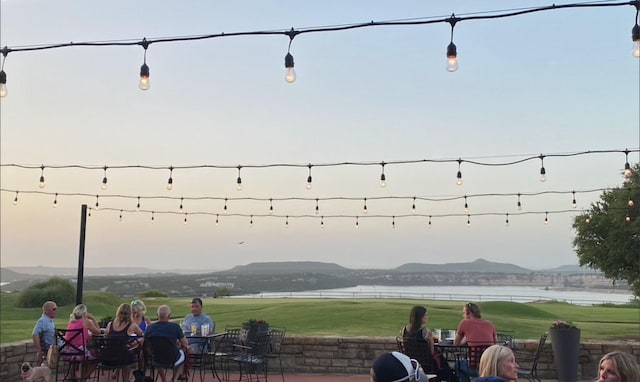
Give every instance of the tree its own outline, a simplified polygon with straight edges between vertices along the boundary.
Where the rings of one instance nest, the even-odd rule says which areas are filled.
[[[599,201],[592,203],[590,210],[574,218],[573,227],[577,233],[573,243],[581,266],[587,265],[592,268],[602,271],[605,276],[613,281],[626,280],[630,286],[634,295],[640,298],[640,164],[634,164],[631,176],[625,179],[623,185],[603,192]]]
[[[49,300],[54,301],[59,305],[62,306],[69,304],[75,301],[76,288],[74,284],[67,280],[59,277],[52,277],[49,280],[32,285],[21,292],[16,302],[16,307],[25,308],[41,307],[43,303]]]

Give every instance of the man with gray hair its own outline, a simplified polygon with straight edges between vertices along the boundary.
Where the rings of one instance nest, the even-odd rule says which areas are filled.
[[[148,326],[144,334],[145,344],[149,338],[150,339],[157,337],[164,337],[168,339],[178,347],[178,355],[176,360],[174,366],[181,366],[177,373],[179,374],[185,360],[185,355],[188,349],[188,343],[180,326],[170,320],[171,311],[169,305],[160,305],[157,311],[158,317],[158,321]],[[165,370],[161,369],[158,371],[162,381],[166,381]]]
[[[55,325],[53,319],[55,319],[57,315],[57,304],[52,301],[46,301],[42,307],[43,313],[36,323],[32,332],[32,339],[37,353],[36,364],[39,366],[43,361],[44,363],[49,348],[55,341]]]

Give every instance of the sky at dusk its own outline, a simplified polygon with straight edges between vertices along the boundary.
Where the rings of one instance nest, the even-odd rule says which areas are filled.
[[[341,31],[299,34],[290,45],[298,80],[286,84],[284,62],[290,39],[282,35],[257,35],[150,44],[145,58],[150,70],[150,90],[137,88],[144,52],[142,46],[76,47],[9,53],[4,63],[9,96],[0,99],[0,250],[2,267],[39,265],[68,267],[77,265],[82,203],[91,208],[87,221],[85,267],[130,266],[167,270],[186,269],[220,270],[254,262],[287,261],[334,262],[350,268],[392,268],[409,262],[432,263],[467,262],[480,258],[538,269],[578,263],[573,247],[572,219],[598,199],[602,189],[621,185],[625,156],[622,152],[558,157],[551,155],[597,150],[637,150],[640,145],[640,60],[631,56],[635,8],[627,6],[555,10],[499,19],[458,21],[454,31],[460,69],[450,74],[445,68],[450,24],[380,26]],[[425,20],[551,5],[542,1],[278,1],[90,1],[0,0],[0,46],[14,48],[46,44],[94,41],[123,41],[253,31],[284,31],[380,21]],[[540,159],[504,166],[461,165],[463,185],[456,185],[457,159],[499,164],[543,154],[547,180],[539,182]],[[108,168],[108,187],[102,191],[103,167],[134,166],[156,166],[162,169]],[[173,170],[173,190],[166,190],[169,167],[212,165],[208,167]],[[381,162],[390,163],[383,167],[388,186],[380,188]],[[242,191],[236,191],[237,166],[241,165]],[[321,166],[341,162],[375,163],[371,165]],[[307,191],[308,164],[312,164],[312,189]],[[67,165],[91,166],[97,169],[47,167]],[[45,188],[37,185],[44,164]],[[629,163],[640,161],[636,152],[629,154]],[[521,193],[522,211],[518,210],[516,193]],[[426,159],[436,162],[393,164]],[[273,164],[301,165],[253,168]],[[29,170],[7,164],[36,166]],[[571,208],[574,190],[577,208]],[[463,212],[466,194],[469,212]],[[534,196],[525,194],[558,191]]]

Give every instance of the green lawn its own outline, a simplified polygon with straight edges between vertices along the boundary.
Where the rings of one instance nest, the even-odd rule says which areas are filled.
[[[251,318],[264,319],[274,326],[286,327],[288,334],[320,336],[369,336],[394,337],[408,320],[410,308],[418,304],[426,306],[429,311],[429,328],[456,328],[461,316],[463,302],[392,299],[206,299],[204,303],[204,311],[211,316],[216,323],[216,331],[222,331],[226,325],[237,326]],[[483,317],[492,321],[499,332],[510,332],[518,339],[536,339],[557,319],[573,321],[582,329],[582,339],[640,338],[640,317],[638,307],[585,307],[556,302],[515,303],[510,302],[485,302],[479,304],[483,313]],[[19,309],[14,306],[18,294],[2,294],[0,301],[0,343],[29,339],[34,324],[41,314],[41,308]],[[100,319],[107,316],[114,316],[118,304],[130,300],[121,300],[109,294],[100,292],[85,292],[84,299],[90,312]],[[148,308],[148,316],[155,320],[157,306],[168,303],[172,308],[172,318],[179,319],[190,312],[190,298],[156,298],[144,300]],[[73,305],[60,306],[56,326],[65,327]]]

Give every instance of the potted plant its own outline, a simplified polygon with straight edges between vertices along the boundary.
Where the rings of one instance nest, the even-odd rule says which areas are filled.
[[[259,319],[250,319],[242,324],[242,329],[240,335],[240,339],[242,343],[247,345],[257,343],[257,337],[263,335],[267,335],[269,330],[269,324],[265,320]]]
[[[552,346],[554,362],[557,372],[557,379],[561,382],[577,380],[577,376],[579,361],[580,339],[580,329],[570,321],[556,320],[552,324],[550,328],[550,334]]]

